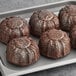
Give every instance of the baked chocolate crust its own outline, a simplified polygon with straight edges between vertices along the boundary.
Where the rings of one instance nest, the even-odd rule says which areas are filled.
[[[0,41],[6,44],[11,40],[14,38],[24,36],[29,36],[29,30],[28,25],[26,21],[26,20],[23,19],[19,17],[11,17],[4,19],[0,24]]]
[[[70,48],[71,50],[70,43],[70,39],[66,33],[67,32],[64,32],[60,30],[52,29],[53,30],[49,30],[43,33],[41,37],[39,42],[39,46],[41,54],[47,57],[55,59],[63,57],[70,53]]]
[[[59,21],[57,16],[52,12],[50,12],[46,10],[40,10],[35,12],[34,12],[31,17],[29,22],[30,26],[30,30],[31,34],[36,36],[39,37],[40,37],[41,34],[46,31],[50,29],[56,28],[54,29],[59,29]]]
[[[76,25],[76,5],[68,5],[66,6],[60,10],[59,15],[60,27],[62,30],[67,31],[69,32],[71,28],[75,25]]]
[[[15,65],[20,66],[26,66],[34,63],[37,62],[40,56],[39,51],[39,49],[35,41],[34,41],[29,37],[23,37],[19,38],[16,38],[9,42],[8,46],[7,44],[6,57],[7,61]]]

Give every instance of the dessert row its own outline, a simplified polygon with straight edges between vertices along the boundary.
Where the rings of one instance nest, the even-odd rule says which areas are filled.
[[[9,63],[19,66],[26,66],[34,63],[38,61],[40,57],[40,54],[46,57],[46,58],[55,59],[61,58],[67,55],[71,52],[71,48],[75,49],[76,47],[76,5],[68,5],[64,6],[64,7],[60,9],[58,16],[52,12],[47,10],[39,10],[34,12],[30,18],[29,23],[24,19],[20,17],[14,17],[16,16],[5,18],[5,19],[1,21],[0,26],[0,42],[1,42],[7,45],[6,52],[6,58]],[[37,44],[35,40],[32,39],[30,35],[34,35],[32,36],[39,38],[39,43]]]

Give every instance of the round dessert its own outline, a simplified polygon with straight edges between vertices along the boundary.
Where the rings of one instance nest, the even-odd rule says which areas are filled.
[[[74,27],[72,26],[76,24],[76,5],[68,5],[66,6],[60,10],[59,15],[60,27],[62,30],[67,31],[69,32],[71,28],[72,27]]]
[[[39,37],[40,37],[41,34],[46,31],[50,29],[56,28],[54,29],[59,29],[59,21],[57,16],[52,12],[50,12],[46,10],[41,10],[39,11],[34,12],[30,19],[29,23],[30,25],[30,30],[31,34],[36,36]]]
[[[72,48],[76,49],[76,25],[71,29],[70,34],[71,44]]]
[[[38,61],[40,54],[39,53],[39,49],[35,41],[34,41],[29,37],[23,37],[19,38],[16,38],[10,41],[7,46],[6,54],[6,58],[8,62],[18,66],[25,66],[35,63],[37,61]]]
[[[0,41],[6,44],[11,40],[14,38],[24,36],[29,36],[29,30],[28,26],[27,21],[19,17],[11,17],[4,19],[0,24]]]
[[[39,43],[40,53],[45,56],[49,58],[51,58],[55,59],[63,57],[70,53],[70,48],[71,50],[70,43],[70,39],[67,34],[67,33],[60,30],[52,29],[53,30],[49,30],[43,33],[40,39]]]

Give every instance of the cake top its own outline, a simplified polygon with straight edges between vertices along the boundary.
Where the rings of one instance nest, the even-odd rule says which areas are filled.
[[[67,12],[65,13],[69,13],[71,15],[76,15],[76,5],[66,5],[62,10]]]
[[[38,11],[39,17],[39,19],[44,20],[51,20],[53,18],[54,14],[51,12],[44,10],[40,10],[42,11]]]
[[[11,41],[11,44],[16,46],[18,48],[28,48],[31,44],[31,38],[25,37],[19,37],[21,38],[16,38]]]
[[[37,10],[39,11],[35,11],[33,14],[34,16],[32,17],[35,17],[39,19],[40,20],[47,21],[48,20],[52,20],[54,16],[57,16],[52,12],[47,11],[49,10]]]
[[[14,40],[13,42],[17,47],[22,48],[26,48],[30,46],[31,42],[29,38],[27,37],[23,37],[15,39]]]
[[[60,30],[52,29],[53,30],[49,30],[42,34],[48,37],[49,39],[54,40],[59,40],[63,38],[64,36],[64,32]]]
[[[3,20],[1,24],[4,25],[5,25],[11,29],[14,29],[22,27],[24,24],[24,20],[23,19],[19,17],[13,17],[15,16],[11,17],[10,17]],[[25,21],[26,26],[27,25],[27,21]]]

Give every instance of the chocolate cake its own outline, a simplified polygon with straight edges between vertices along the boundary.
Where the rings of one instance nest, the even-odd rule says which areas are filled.
[[[54,29],[50,30],[49,30],[45,32],[44,32],[40,38],[39,44],[40,52],[41,54],[49,58],[51,58],[55,59],[63,57],[70,53],[71,48],[70,45],[70,39],[67,34],[67,33],[60,30]]]
[[[37,46],[36,42],[29,37],[19,37],[21,38],[16,38],[10,41],[7,46],[6,54],[6,58],[8,62],[18,66],[26,66],[34,63],[37,62],[40,56],[39,51],[38,44]]]
[[[62,30],[69,32],[71,28],[75,25],[76,25],[76,5],[68,5],[64,7],[60,10],[59,15],[60,27]]]
[[[28,25],[26,21],[26,20],[23,19],[19,17],[9,17],[3,20],[2,21],[0,24],[0,41],[6,44],[11,40],[14,38],[25,36],[29,36],[29,30]]]
[[[34,12],[31,17],[29,22],[30,26],[30,30],[31,34],[35,36],[40,37],[41,34],[46,31],[50,29],[56,28],[54,29],[59,29],[59,21],[57,16],[52,12],[45,10],[40,10],[35,12]]]
[[[72,48],[76,49],[76,24],[72,29],[71,27],[70,36],[71,40],[71,44]]]

